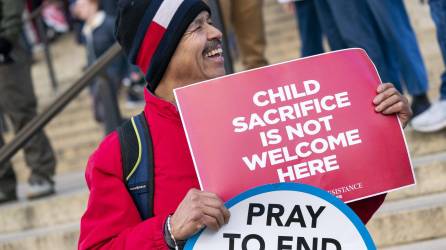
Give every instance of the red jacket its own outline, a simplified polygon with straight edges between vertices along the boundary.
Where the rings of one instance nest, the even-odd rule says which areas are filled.
[[[179,114],[175,106],[150,94],[146,91],[145,95],[146,101],[145,113],[152,137],[154,148],[155,171],[154,206],[154,217],[141,222],[139,214],[123,181],[122,170],[122,164],[118,134],[114,132],[107,136],[90,158],[86,170],[86,180],[90,191],[90,195],[86,211],[81,220],[81,229],[78,249],[168,249],[163,236],[163,225],[168,215],[172,214],[190,188],[199,188],[198,182]],[[385,195],[375,197],[349,204],[363,221],[367,222],[383,202]]]

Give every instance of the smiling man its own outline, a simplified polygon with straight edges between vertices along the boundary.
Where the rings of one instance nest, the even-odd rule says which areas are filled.
[[[146,103],[143,119],[147,122],[153,148],[153,181],[149,187],[153,192],[153,199],[148,201],[152,208],[150,216],[145,216],[140,209],[140,204],[134,198],[135,190],[127,186],[128,177],[132,177],[133,171],[128,175],[124,174],[123,165],[127,164],[127,155],[121,148],[121,135],[114,131],[105,139],[89,159],[86,171],[86,179],[90,192],[87,209],[82,218],[79,249],[182,249],[185,241],[205,226],[217,230],[228,222],[230,216],[221,199],[214,194],[198,190],[199,186],[186,138],[175,102],[172,89],[224,75],[224,61],[221,45],[221,33],[211,23],[209,6],[198,0],[120,0],[118,4],[120,9],[116,25],[117,39],[133,63],[139,66],[144,73],[148,84],[145,93]],[[410,113],[407,102],[392,85],[386,84],[379,87],[374,102],[377,111],[387,115],[398,113],[403,124],[407,123]],[[349,204],[366,223],[384,200],[384,195]],[[144,189],[145,185],[136,185],[136,189]],[[150,167],[142,166],[144,172]]]

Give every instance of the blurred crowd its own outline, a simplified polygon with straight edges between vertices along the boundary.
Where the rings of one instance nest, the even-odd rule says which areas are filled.
[[[415,130],[423,132],[434,132],[446,128],[446,72],[441,77],[441,83],[438,100],[429,100],[427,93],[429,88],[427,73],[415,34],[410,22],[403,0],[277,0],[283,5],[283,9],[294,14],[300,39],[302,57],[323,53],[329,49],[334,50],[356,47],[363,48],[374,62],[383,82],[393,83],[399,91],[404,92],[411,96],[411,105],[414,115],[411,124]],[[85,47],[87,67],[91,65],[115,43],[114,29],[118,0],[0,0],[0,147],[5,144],[1,135],[3,116],[7,117],[14,131],[18,131],[36,115],[37,104],[30,72],[33,52],[39,51],[44,41],[54,42],[63,34],[70,31],[75,33],[76,41]],[[219,0],[221,10],[232,55],[238,55],[244,67],[250,69],[269,64],[265,56],[266,43],[262,0]],[[32,198],[48,195],[54,192],[53,178],[56,161],[52,148],[44,132],[40,132],[24,147],[26,162],[31,170],[29,182],[28,196]],[[117,94],[125,86],[126,104],[131,107],[144,105],[142,93],[145,85],[144,77],[137,68],[129,64],[125,56],[121,55],[113,61],[103,73],[111,89]],[[446,60],[446,0],[430,0],[419,4],[429,4],[432,18],[436,26],[438,42],[444,60]],[[0,203],[16,199],[16,178],[11,165],[6,173],[0,173]],[[104,123],[104,115],[107,111],[97,86],[97,81],[93,81],[90,86],[90,92],[93,99],[93,115],[98,122]]]
[[[431,102],[428,97],[429,84],[427,70],[423,61],[416,36],[412,26],[403,0],[390,0],[386,1],[376,0],[277,0],[282,4],[285,11],[295,15],[297,27],[300,36],[301,52],[302,57],[310,56],[326,52],[328,48],[332,50],[337,50],[349,48],[361,48],[366,51],[376,66],[382,81],[392,83],[401,92],[411,96],[411,107],[414,115],[411,124],[416,131],[423,132],[435,132],[446,128],[446,73],[441,74],[441,85],[439,91],[439,98]],[[230,44],[236,46],[240,52],[241,60],[246,69],[267,65],[267,61],[264,55],[266,44],[263,13],[263,1],[259,0],[219,0]],[[432,19],[436,27],[438,43],[445,63],[446,59],[446,0],[420,1],[420,4],[429,4]]]
[[[5,121],[7,119],[11,129],[15,132],[20,130],[37,115],[37,102],[31,74],[31,66],[34,60],[32,56],[50,43],[55,42],[62,34],[72,31],[76,34],[76,41],[86,48],[86,69],[90,66],[115,43],[114,30],[114,22],[116,10],[116,1],[82,0],[73,1],[61,0],[0,0],[0,148],[5,144],[2,134],[7,128]],[[112,97],[116,99],[122,85],[126,85],[126,105],[132,108],[144,105],[143,94],[145,83],[144,78],[137,68],[130,65],[124,56],[120,54],[90,85],[90,92],[93,99],[93,110],[94,118],[108,129],[108,121],[104,118],[107,111],[104,101],[104,91],[97,90],[99,81],[105,82],[113,93]],[[27,184],[26,195],[30,199],[43,197],[54,193],[54,178],[56,163],[55,153],[44,131],[40,131],[23,147],[26,164],[32,171]],[[17,178],[10,161],[0,164],[0,203],[17,200]]]
[[[411,96],[411,107],[414,115],[411,124],[416,131],[423,132],[435,132],[446,128],[446,73],[442,73],[438,100],[431,102],[428,97],[429,84],[427,71],[421,55],[417,39],[413,29],[403,0],[309,0],[277,0],[283,4],[283,9],[295,15],[297,27],[300,36],[301,52],[302,57],[310,56],[326,52],[325,40],[331,50],[337,50],[349,48],[361,48],[366,51],[376,66],[382,81],[392,83],[401,92]],[[262,9],[264,1],[258,0],[219,0],[230,41],[235,40],[241,54],[241,60],[246,69],[267,65],[267,61],[264,55],[266,44]],[[436,26],[438,43],[442,53],[443,60],[446,61],[446,0],[428,0],[432,18]],[[419,4],[426,4],[423,0]]]
[[[440,98],[431,104],[427,94],[429,86],[427,71],[422,58],[417,40],[404,4],[404,0],[391,0],[387,1],[371,0],[350,0],[346,1],[326,0],[301,0],[297,1],[279,0],[295,13],[302,44],[302,56],[308,56],[324,52],[323,39],[325,37],[331,49],[335,50],[355,47],[364,48],[375,64],[383,82],[389,82],[394,84],[400,92],[406,91],[412,98],[411,108],[414,114],[411,124],[414,129],[421,132],[433,132],[438,131],[446,127],[446,72],[441,77]],[[432,18],[436,26],[438,42],[445,62],[446,59],[446,0],[428,0]]]

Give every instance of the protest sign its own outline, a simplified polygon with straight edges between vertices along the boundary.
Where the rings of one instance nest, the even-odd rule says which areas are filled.
[[[282,183],[262,186],[247,191],[237,196],[226,203],[231,215],[229,223],[216,232],[210,229],[205,229],[189,240],[185,246],[185,250],[206,250],[210,249],[221,250],[264,250],[268,249],[287,250],[303,250],[307,249],[330,250],[372,250],[376,248],[370,235],[361,221],[351,209],[341,201],[324,191],[308,185],[291,183]]]
[[[294,182],[308,184],[326,190],[346,202],[357,200],[413,184],[414,176],[402,128],[396,115],[387,116],[375,112],[372,101],[381,82],[374,66],[364,51],[360,49],[349,49],[292,61],[235,74],[176,89],[175,95],[200,183],[204,190],[216,193],[226,200],[246,190],[262,184],[285,182]]]

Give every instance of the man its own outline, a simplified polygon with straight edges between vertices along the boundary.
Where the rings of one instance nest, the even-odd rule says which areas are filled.
[[[90,158],[86,172],[86,178],[90,193],[87,209],[82,218],[79,249],[181,249],[186,240],[205,226],[217,230],[228,222],[230,216],[222,201],[214,194],[198,190],[198,182],[179,114],[176,105],[172,89],[224,75],[224,62],[221,46],[221,33],[212,24],[208,7],[199,0],[178,1],[174,0],[156,1],[120,1],[120,16],[117,22],[117,34],[118,40],[133,62],[137,64],[146,75],[148,85],[145,94],[147,104],[144,111],[152,138],[154,166],[154,216],[143,222],[124,182],[119,138],[116,132],[109,135]],[[383,84],[378,89],[378,94],[375,99],[376,111],[385,114],[399,114],[401,120],[405,125],[411,113],[407,101],[391,84]],[[368,221],[384,200],[383,195],[350,204],[364,222]]]
[[[19,131],[36,115],[37,103],[33,88],[30,64],[30,56],[25,52],[22,41],[19,38],[22,31],[22,14],[24,10],[24,1],[20,0],[0,0],[0,113],[4,113],[10,120],[15,131]],[[29,198],[36,198],[54,193],[54,185],[52,177],[54,175],[56,162],[54,154],[50,144],[42,130],[34,136],[24,147],[25,158],[27,165],[31,170],[31,175],[28,181],[29,186],[27,194]],[[17,199],[16,190],[17,179],[10,162],[0,162],[0,203]],[[0,132],[0,148],[5,144]]]

